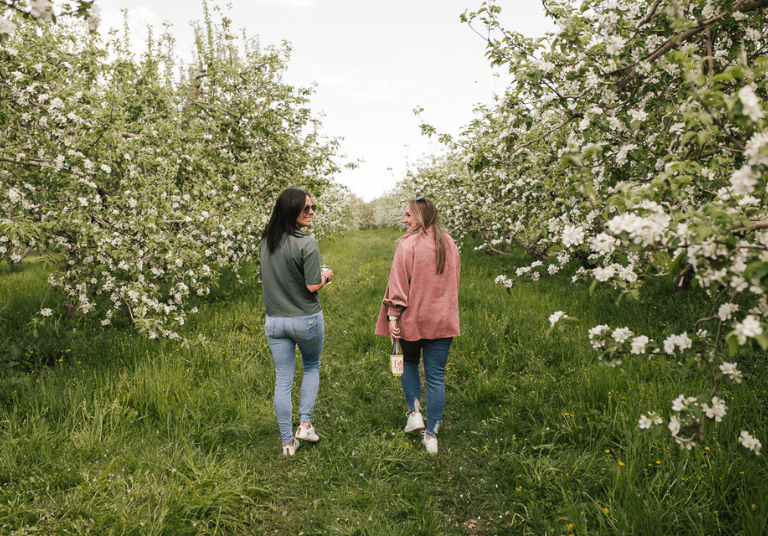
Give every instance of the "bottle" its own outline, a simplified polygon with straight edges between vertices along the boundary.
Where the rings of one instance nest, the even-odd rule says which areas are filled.
[[[390,357],[391,371],[394,376],[398,377],[402,375],[403,371],[403,354],[400,343],[398,338],[395,337]]]

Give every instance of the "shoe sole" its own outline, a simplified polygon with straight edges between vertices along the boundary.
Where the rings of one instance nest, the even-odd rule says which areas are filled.
[[[297,433],[295,436],[296,438],[301,440],[315,443],[316,442],[319,440],[319,436],[316,436],[314,439],[309,437],[305,437]]]
[[[418,426],[418,425],[414,427],[406,427],[404,431],[406,432],[404,433],[408,433],[420,430],[424,430],[425,428],[425,426],[424,425]]]

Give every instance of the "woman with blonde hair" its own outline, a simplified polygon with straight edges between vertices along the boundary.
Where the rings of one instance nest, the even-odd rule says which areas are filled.
[[[437,434],[445,406],[445,370],[449,349],[454,337],[460,335],[458,301],[458,292],[460,273],[460,258],[458,250],[451,237],[445,233],[439,220],[437,209],[431,200],[420,196],[406,204],[404,220],[408,232],[398,241],[387,287],[375,330],[376,334],[400,339],[404,360],[404,368],[401,383],[409,410],[405,432],[422,431],[422,443],[430,454],[438,453]],[[421,382],[419,363],[423,357],[426,388],[426,427],[421,411]]]

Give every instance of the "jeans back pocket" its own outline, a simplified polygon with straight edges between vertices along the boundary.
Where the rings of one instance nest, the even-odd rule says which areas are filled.
[[[294,320],[294,326],[297,339],[306,340],[310,340],[316,337],[318,329],[318,322],[316,318],[312,317],[313,318],[298,318]]]

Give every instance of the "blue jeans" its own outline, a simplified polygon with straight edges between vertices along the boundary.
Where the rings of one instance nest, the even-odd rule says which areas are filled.
[[[427,419],[426,424],[426,434],[432,436],[436,435],[435,427],[442,419],[445,403],[445,383],[444,378],[449,349],[453,338],[444,338],[440,339],[423,339],[416,341],[400,340],[404,358],[404,370],[400,381],[411,413],[419,403],[421,391],[421,382],[419,370],[419,363],[423,353],[426,388]]]
[[[265,330],[275,366],[276,377],[274,397],[275,412],[283,444],[293,441],[292,402],[291,398],[295,368],[295,351],[297,344],[300,350],[303,364],[303,375],[301,389],[299,420],[310,423],[319,386],[320,359],[324,336],[324,320],[322,311],[312,315],[295,317],[266,317]]]

